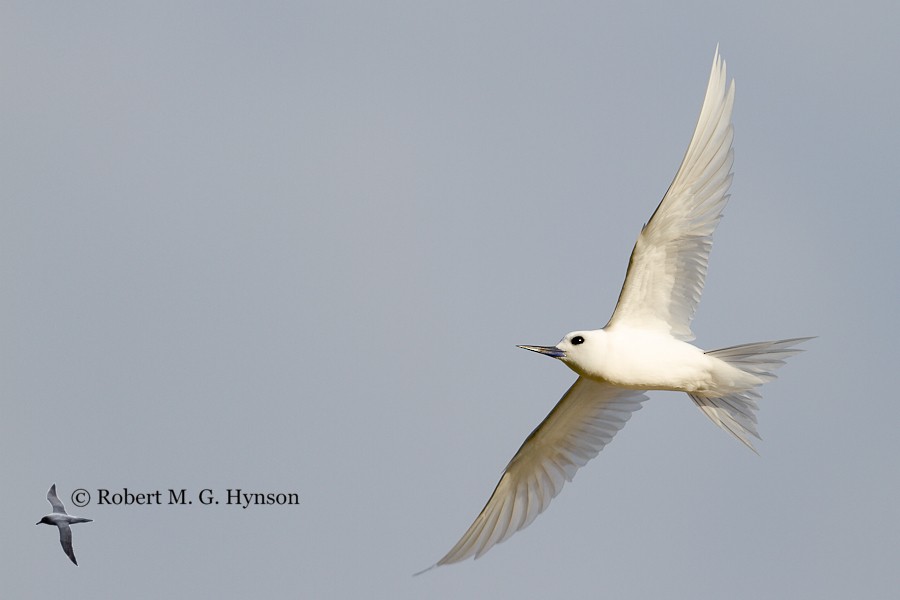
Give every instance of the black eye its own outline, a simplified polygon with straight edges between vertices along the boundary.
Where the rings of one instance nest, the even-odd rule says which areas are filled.
[[[582,344],[586,340],[581,336],[574,336],[576,337],[572,338],[571,343],[574,345],[578,345]]]

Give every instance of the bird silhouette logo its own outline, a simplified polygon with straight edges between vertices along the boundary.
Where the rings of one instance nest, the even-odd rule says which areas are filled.
[[[78,565],[73,549],[72,536],[70,525],[78,523],[92,522],[92,519],[85,518],[68,515],[64,506],[57,496],[55,483],[51,485],[47,494],[47,498],[51,505],[53,512],[41,518],[35,525],[44,524],[53,525],[58,528],[60,537],[60,543],[65,553],[76,566]]]

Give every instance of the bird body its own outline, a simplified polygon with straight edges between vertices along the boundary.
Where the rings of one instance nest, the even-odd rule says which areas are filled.
[[[627,329],[610,331],[601,330],[574,332],[561,340],[557,347],[565,350],[567,354],[559,359],[579,375],[624,388],[642,390],[705,391],[714,388],[716,381],[716,369],[723,367],[693,345],[653,331]],[[586,340],[579,346],[572,346],[571,339],[578,336]]]
[[[717,48],[697,126],[676,176],[635,243],[617,305],[607,325],[603,329],[570,332],[556,346],[519,346],[560,360],[580,376],[539,426],[527,438],[507,466],[487,504],[457,544],[435,566],[480,556],[532,522],[582,466],[598,454],[646,399],[645,390],[684,391],[709,419],[755,451],[750,437],[757,437],[758,386],[775,378],[773,371],[783,365],[785,359],[801,351],[794,346],[811,338],[798,338],[745,344],[706,352],[690,343],[694,338],[690,325],[705,282],[712,235],[727,202],[734,161],[732,115],[735,84],[726,85],[726,70]]]
[[[72,516],[65,514],[50,514],[43,517],[40,522],[35,524],[48,524],[57,526],[74,524],[88,522],[92,522],[92,519],[90,519]]]

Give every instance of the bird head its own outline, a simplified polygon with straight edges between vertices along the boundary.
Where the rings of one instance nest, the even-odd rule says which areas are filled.
[[[542,346],[520,345],[518,347],[548,356],[559,359],[577,373],[583,374],[587,371],[586,367],[591,361],[596,345],[594,341],[598,333],[594,331],[576,331],[567,334],[556,346]]]

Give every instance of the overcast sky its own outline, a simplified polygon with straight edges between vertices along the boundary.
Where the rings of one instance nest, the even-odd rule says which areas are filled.
[[[0,596],[14,598],[182,597],[493,598],[886,598],[900,589],[900,435],[896,380],[900,248],[897,167],[900,150],[899,12],[893,2],[668,3],[477,2],[3,3],[0,7],[0,458],[4,480],[0,526]],[[635,237],[671,182],[693,130],[717,43],[736,82],[733,196],[718,230],[694,330],[701,348],[818,334],[762,391],[759,457],[710,423],[683,394],[658,392],[531,526],[479,559],[410,577],[442,557],[476,517],[510,457],[576,377],[564,365],[516,348],[515,344],[554,344],[569,330],[602,327],[614,306]],[[79,568],[68,562],[51,527],[33,525],[50,510],[44,494],[54,481],[69,512],[95,520],[72,527]],[[295,493],[297,506],[227,506],[226,489]],[[100,506],[97,490],[163,493],[159,506]],[[193,505],[166,505],[168,489],[187,489]],[[77,509],[70,496],[80,487],[93,495],[89,505]],[[200,505],[201,489],[212,489],[221,504]]]

